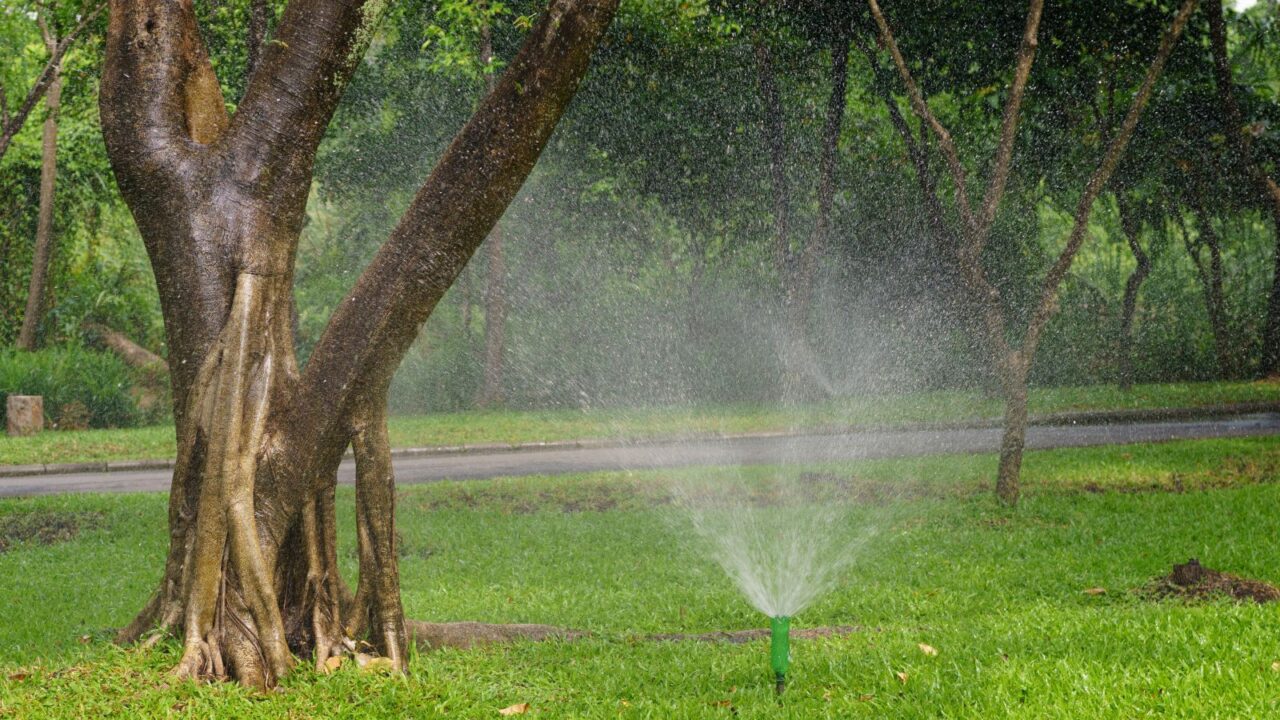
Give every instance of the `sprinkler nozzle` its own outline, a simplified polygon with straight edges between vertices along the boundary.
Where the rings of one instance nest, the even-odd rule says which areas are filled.
[[[771,635],[771,665],[775,678],[775,689],[777,694],[781,694],[785,690],[786,678],[790,663],[790,650],[789,639],[790,617],[786,616],[770,617]]]

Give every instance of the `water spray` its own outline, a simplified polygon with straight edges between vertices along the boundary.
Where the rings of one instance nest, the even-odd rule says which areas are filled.
[[[790,642],[789,634],[791,617],[787,616],[775,616],[770,618],[771,634],[771,665],[775,678],[775,689],[777,694],[782,694],[786,685],[786,677],[790,664]]]

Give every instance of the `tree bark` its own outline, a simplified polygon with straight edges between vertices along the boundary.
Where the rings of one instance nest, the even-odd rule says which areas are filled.
[[[1028,394],[1027,377],[1028,365],[1020,352],[1015,352],[1004,359],[1002,372],[1005,400],[1004,427],[999,457],[996,485],[996,494],[1000,501],[1010,506],[1015,506],[1020,498],[1020,472],[1025,445],[1026,432],[1028,421]]]
[[[490,233],[486,243],[487,274],[485,296],[484,356],[482,386],[478,404],[481,408],[501,405],[503,401],[503,382],[506,318],[506,269],[503,242],[503,231],[499,222]],[[481,45],[480,60],[485,69],[485,87],[491,93],[497,80],[490,68],[493,61],[492,39],[490,27],[487,20],[481,31]]]
[[[32,351],[36,348],[37,330],[43,315],[45,291],[48,271],[53,250],[53,223],[57,161],[57,138],[62,80],[60,63],[55,66],[45,94],[46,117],[43,125],[41,174],[37,230],[34,247],[33,264],[23,321],[16,344],[19,349]],[[52,57],[58,54],[59,42],[42,18],[40,25],[45,44]]]
[[[1141,227],[1140,222],[1120,193],[1116,195],[1121,228],[1136,262],[1135,267],[1127,279],[1122,304],[1122,312],[1117,344],[1118,378],[1120,389],[1130,390],[1134,382],[1132,334],[1138,296],[1141,287],[1151,270],[1151,259],[1141,245],[1140,231]]]
[[[378,5],[330,0],[291,0],[233,116],[228,116],[190,5],[159,0],[112,0],[100,105],[105,139],[117,179],[142,233],[156,276],[169,344],[178,446],[169,509],[170,547],[160,588],[118,639],[130,642],[150,631],[179,634],[185,646],[174,674],[187,678],[231,677],[254,687],[272,687],[301,655],[321,664],[365,637],[398,668],[404,668],[408,635],[400,604],[394,540],[394,485],[385,430],[386,391],[392,374],[426,318],[522,184],[570,99],[616,9],[616,0],[552,0],[507,71],[449,147],[392,233],[333,315],[302,373],[294,358],[292,272],[316,147],[375,27]],[[334,495],[337,467],[349,443],[356,453],[360,580],[353,594],[337,573]]]
[[[1237,101],[1227,45],[1227,33],[1223,3],[1219,0],[1206,0],[1206,10],[1208,17],[1216,87],[1234,164],[1238,165],[1254,186],[1259,203],[1267,208],[1272,218],[1275,241],[1273,282],[1269,293],[1260,370],[1263,375],[1275,373],[1280,367],[1280,185],[1254,160],[1251,144],[1251,136],[1245,128]]]

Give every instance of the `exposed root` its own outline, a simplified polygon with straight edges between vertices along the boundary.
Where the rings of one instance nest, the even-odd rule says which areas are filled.
[[[360,574],[352,620],[348,627],[350,637],[359,637],[366,622],[373,646],[399,670],[406,670],[408,637],[401,603],[394,522],[395,487],[385,415],[385,394],[377,393],[357,410],[352,445],[356,461],[357,531]]]

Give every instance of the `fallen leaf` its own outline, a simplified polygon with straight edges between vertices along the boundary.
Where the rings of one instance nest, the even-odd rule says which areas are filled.
[[[500,715],[507,716],[525,714],[530,708],[529,703],[518,703],[501,709],[498,711]]]
[[[344,656],[332,656],[324,660],[322,672],[328,674],[340,668],[344,660]]]
[[[732,708],[732,700],[725,700],[717,701],[710,704],[714,707],[728,708]]]
[[[933,657],[938,655],[938,650],[930,645],[923,643],[918,643],[918,647],[925,655]]]
[[[15,682],[19,682],[25,680],[30,674],[23,672],[19,672],[8,675],[9,680]]]
[[[896,675],[900,682],[904,684],[908,681],[909,677],[908,673],[904,672],[897,672]]]
[[[864,702],[870,702],[875,698],[874,694],[861,694],[858,698],[859,701]]]
[[[78,641],[82,644],[87,644],[91,642],[92,638],[89,634],[79,636]]]
[[[1083,590],[1084,594],[1092,596],[1098,596],[1106,594],[1106,589],[1101,587],[1094,587]]]
[[[1273,671],[1280,672],[1280,661],[1276,661],[1271,664],[1271,668]]]

